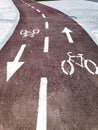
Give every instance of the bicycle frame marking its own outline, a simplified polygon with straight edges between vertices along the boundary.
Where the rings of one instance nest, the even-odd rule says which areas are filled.
[[[39,29],[35,29],[31,31],[26,30],[22,29],[20,32],[20,36],[21,35],[24,37],[31,37],[32,38],[33,37],[41,31]]]
[[[69,55],[69,61],[75,62],[78,66],[83,67],[81,68],[85,67],[83,63],[83,61],[86,59],[83,58],[83,54],[79,54],[76,56],[71,56],[69,53],[73,53],[72,52],[68,52],[68,57]],[[77,62],[71,59],[72,58],[80,58],[81,63],[80,64]]]
[[[88,71],[90,73],[94,75],[96,74],[97,76],[98,72],[98,67],[93,61],[88,59],[84,59],[83,54],[77,54],[76,56],[74,55],[69,55],[73,52],[68,52],[67,54],[69,58],[67,59],[69,60],[63,60],[61,63],[61,68],[63,72],[67,75],[72,75],[74,72],[74,64],[72,63],[74,63],[82,68],[86,68]],[[67,72],[65,69],[67,68],[64,68],[66,61],[68,63],[71,69],[70,72]],[[90,62],[95,68],[95,72],[90,69],[90,67],[88,67],[88,62]],[[80,63],[77,62],[73,59],[71,58],[76,58],[80,59]]]

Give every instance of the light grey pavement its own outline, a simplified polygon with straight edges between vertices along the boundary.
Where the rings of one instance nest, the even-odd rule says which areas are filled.
[[[82,26],[87,32],[96,43],[98,46],[98,5],[98,0],[96,0],[97,1],[96,3],[95,1],[95,0],[60,0],[62,1],[53,1],[49,2],[51,1],[39,2],[41,3],[57,9],[61,11],[70,16],[73,16],[70,18],[72,18]]]
[[[98,2],[94,2],[90,0],[62,0],[58,1],[51,1],[39,2],[41,3],[57,9],[70,16],[67,18],[72,18],[82,26],[92,38],[98,46]],[[13,32],[19,20],[19,13],[15,6],[13,4],[11,0],[0,0],[0,49],[2,48]]]
[[[6,43],[8,39],[9,39],[13,32],[19,20],[19,13],[12,1],[13,0],[0,0],[0,49],[2,49],[2,48]]]

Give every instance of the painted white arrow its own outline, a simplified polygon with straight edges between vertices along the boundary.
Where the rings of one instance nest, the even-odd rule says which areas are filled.
[[[23,44],[17,54],[14,60],[15,61],[9,62],[7,62],[7,77],[6,81],[8,81],[14,74],[24,63],[25,62],[19,62],[19,60],[26,46],[26,44]]]
[[[70,34],[71,32],[72,34],[72,31],[66,27],[65,27],[63,31],[62,32],[62,33],[66,33],[69,43],[74,43],[74,42]]]

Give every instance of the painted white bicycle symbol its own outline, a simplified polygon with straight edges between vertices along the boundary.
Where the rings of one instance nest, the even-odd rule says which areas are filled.
[[[23,30],[20,31],[20,35],[22,35],[24,37],[34,37],[34,35],[39,33],[41,31],[39,29],[35,29],[31,31]]]
[[[61,68],[63,72],[67,75],[72,75],[74,72],[74,64],[72,63],[74,63],[79,66],[83,68],[86,68],[88,71],[89,72],[94,75],[95,73],[97,76],[98,72],[98,66],[91,60],[85,59],[83,58],[83,54],[77,54],[77,56],[71,55],[69,55],[73,53],[72,52],[68,52],[67,54],[69,58],[68,60],[63,60],[61,63]],[[89,66],[88,67],[89,62],[94,68],[94,70],[91,70]],[[75,58],[80,59],[80,63],[77,62],[73,59],[71,58]],[[67,63],[70,68],[70,71],[69,68],[64,67],[66,66]]]

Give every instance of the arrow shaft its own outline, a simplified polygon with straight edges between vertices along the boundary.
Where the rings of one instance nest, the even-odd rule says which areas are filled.
[[[26,46],[26,44],[25,44],[21,45],[21,46],[14,60],[14,62],[18,62]]]
[[[69,41],[69,43],[73,43],[73,40],[69,32],[67,33],[66,34]]]

